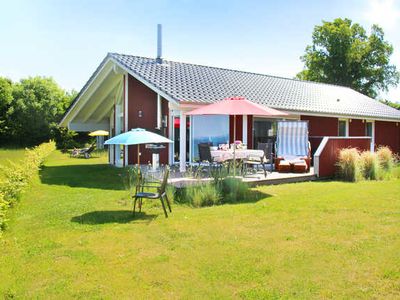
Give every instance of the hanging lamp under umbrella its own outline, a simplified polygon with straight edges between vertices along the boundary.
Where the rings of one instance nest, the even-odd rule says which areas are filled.
[[[146,144],[155,143],[153,144],[162,143],[173,143],[173,141],[165,137],[141,128],[136,128],[106,140],[104,144],[109,145],[137,145],[137,153],[138,151],[137,158],[138,164],[140,167],[140,144]]]
[[[230,97],[223,100],[201,107],[193,110],[185,114],[190,115],[233,115],[234,121],[234,135],[233,140],[235,143],[236,137],[236,115],[245,115],[272,116],[287,116],[288,114],[275,109],[260,105],[250,101],[244,97]],[[233,156],[234,162],[236,157],[235,154],[235,145],[233,151]],[[234,177],[235,175],[235,167],[234,169]]]

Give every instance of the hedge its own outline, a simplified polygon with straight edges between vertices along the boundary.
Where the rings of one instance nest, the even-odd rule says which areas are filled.
[[[7,211],[18,202],[24,189],[29,183],[31,178],[41,167],[45,159],[56,147],[54,141],[49,141],[51,142],[43,143],[31,149],[26,149],[24,157],[19,163],[10,162],[10,166],[0,166],[1,171],[4,178],[0,183],[0,236],[7,224]]]

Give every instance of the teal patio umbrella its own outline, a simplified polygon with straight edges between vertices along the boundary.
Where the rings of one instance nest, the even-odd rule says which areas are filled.
[[[131,130],[124,133],[120,134],[105,141],[104,145],[137,145],[138,159],[138,164],[140,167],[140,144],[167,143],[173,143],[173,141],[165,137],[155,133],[146,130],[141,128],[136,128]]]

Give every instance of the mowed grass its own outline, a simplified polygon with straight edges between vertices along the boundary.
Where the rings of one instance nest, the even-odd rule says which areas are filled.
[[[45,166],[12,214],[10,226],[1,242],[0,269],[0,297],[65,299],[70,298],[99,299],[151,298],[218,299],[339,298],[343,299],[368,298],[394,299],[400,297],[400,180],[352,183],[334,182],[317,182],[258,187],[258,191],[265,196],[259,201],[197,209],[173,204],[173,212],[169,219],[164,218],[161,208],[144,203],[143,212],[134,219],[130,213],[131,207],[119,176],[120,170],[104,165],[105,157],[90,159],[73,159],[56,151],[48,159]]]

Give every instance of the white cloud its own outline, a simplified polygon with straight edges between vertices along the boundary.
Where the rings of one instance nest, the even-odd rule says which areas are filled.
[[[377,24],[384,28],[384,29],[389,30],[395,29],[397,24],[400,23],[400,9],[394,0],[369,0],[368,8],[365,12],[364,16],[367,21],[372,24]]]

